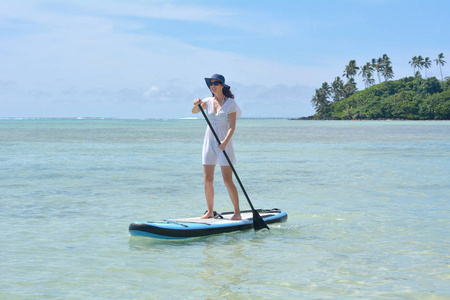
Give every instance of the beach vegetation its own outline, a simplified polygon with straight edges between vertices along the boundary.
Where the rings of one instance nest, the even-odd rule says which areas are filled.
[[[442,66],[444,66],[446,62],[444,59],[444,57],[443,53],[441,53],[439,54],[437,59],[433,59],[440,68],[441,77],[441,81],[445,80],[443,79],[442,70]]]
[[[442,68],[445,64],[444,56],[441,52],[435,60],[441,71],[441,82],[435,77],[427,78],[427,71],[433,63],[429,57],[424,58],[420,55],[414,56],[409,63],[413,69],[415,75],[392,81],[394,75],[390,58],[385,54],[377,59],[373,59],[362,66],[358,67],[355,60],[351,60],[344,70],[343,75],[347,80],[346,84],[338,75],[331,84],[324,82],[320,88],[315,90],[311,102],[316,111],[315,115],[303,119],[334,119],[339,120],[362,119],[394,119],[417,120],[450,120],[450,77],[443,78]],[[358,91],[354,78],[357,74],[361,75],[366,89]],[[420,71],[424,69],[425,78],[422,78]],[[378,79],[378,84],[375,84],[375,75]]]

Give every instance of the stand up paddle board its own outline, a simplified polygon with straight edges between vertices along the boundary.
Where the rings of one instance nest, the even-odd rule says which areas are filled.
[[[154,222],[134,222],[130,224],[129,229],[130,235],[135,236],[141,236],[164,239],[181,239],[204,236],[228,232],[253,229],[253,214],[251,210],[246,211],[241,211],[242,220],[230,220],[234,212],[227,212],[218,214],[213,218],[209,219],[193,218],[173,219]],[[274,223],[286,221],[288,217],[286,212],[279,209],[258,209],[258,213],[266,223]]]

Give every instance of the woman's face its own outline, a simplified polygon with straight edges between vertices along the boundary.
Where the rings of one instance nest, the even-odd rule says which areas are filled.
[[[222,91],[223,87],[223,86],[220,82],[220,81],[213,79],[210,82],[210,89],[213,94],[215,94],[220,91]]]

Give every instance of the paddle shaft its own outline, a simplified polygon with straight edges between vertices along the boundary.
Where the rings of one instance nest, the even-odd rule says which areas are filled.
[[[262,218],[259,214],[255,209],[240,179],[225,150],[223,150],[223,154],[224,154],[242,190],[252,210],[254,215],[257,214],[257,217],[258,215],[260,220],[257,220],[262,223],[265,228],[269,228],[268,227],[265,223]],[[221,144],[221,142],[213,127],[208,118],[205,112],[201,106],[201,104],[197,104],[213,134],[219,145]]]

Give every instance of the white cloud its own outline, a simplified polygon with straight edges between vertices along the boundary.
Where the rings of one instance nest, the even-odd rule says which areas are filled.
[[[125,16],[147,18],[151,18],[188,21],[215,23],[221,22],[219,20],[232,14],[231,10],[226,10],[222,8],[218,9],[215,5],[211,5],[207,9],[203,6],[199,6],[180,2],[176,4],[166,1],[109,1],[107,5],[105,5],[104,1],[91,1],[82,4],[82,9],[99,15],[112,16]]]
[[[247,86],[241,85],[237,85],[233,86],[237,101],[243,110],[243,117],[271,117],[275,116],[282,117],[296,117],[313,115],[314,111],[310,103],[311,96],[314,90],[313,88],[300,85],[291,85],[279,84],[271,87],[255,84]]]
[[[154,95],[158,93],[161,89],[159,87],[155,86],[152,86],[144,92],[144,97],[146,98],[150,98]]]
[[[259,115],[296,116],[272,104],[276,97],[291,101],[294,108],[301,106],[293,95],[299,92],[295,87],[313,85],[317,82],[317,75],[322,71],[315,68],[302,68],[271,61],[253,58],[240,54],[231,52],[214,50],[188,44],[178,39],[149,32],[139,34],[128,30],[143,27],[141,18],[161,18],[201,22],[212,24],[217,23],[217,17],[232,16],[231,11],[193,6],[168,4],[160,1],[146,2],[125,2],[109,1],[107,6],[104,2],[71,2],[72,7],[52,6],[55,2],[6,2],[5,9],[0,12],[1,23],[11,31],[20,33],[0,40],[0,55],[2,86],[9,82],[8,105],[32,103],[38,99],[47,109],[30,104],[33,109],[23,111],[31,116],[65,116],[72,113],[78,116],[145,117],[155,117],[159,115],[181,117],[188,115],[193,98],[209,96],[203,78],[219,72],[225,75],[228,81],[240,87],[240,96],[251,103],[264,102],[264,106],[247,107],[250,116],[255,117]],[[3,116],[20,111],[19,106],[2,112]],[[117,18],[113,16],[127,16],[131,18]],[[240,26],[250,27],[248,22]],[[279,88],[280,83],[287,88]]]

